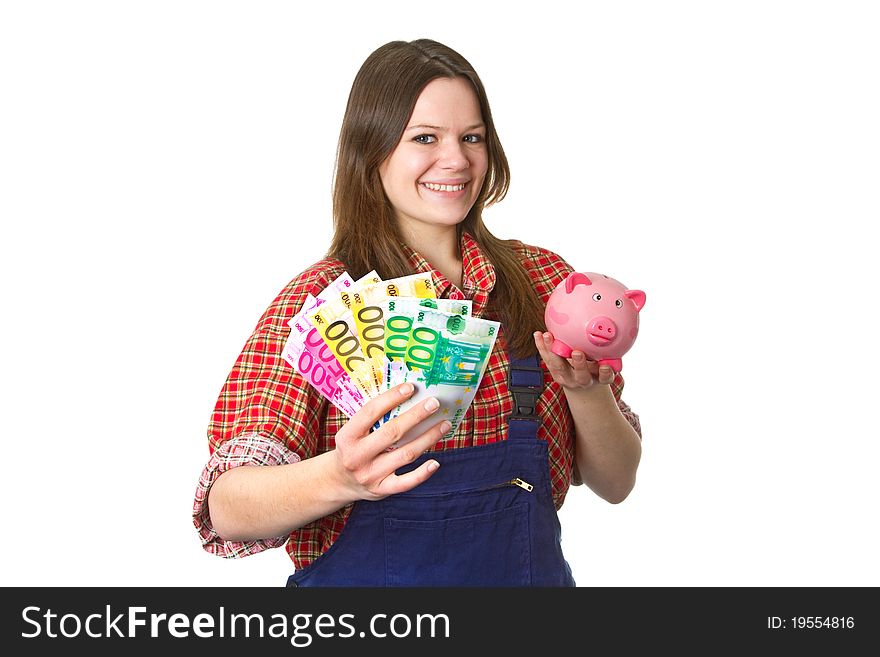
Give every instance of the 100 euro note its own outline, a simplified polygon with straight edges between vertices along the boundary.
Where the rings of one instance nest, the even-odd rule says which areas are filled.
[[[385,361],[385,373],[383,389],[387,390],[406,381],[408,369],[404,362],[404,358],[414,322],[419,312],[426,307],[443,313],[470,317],[472,308],[472,300],[460,300],[429,298],[397,297],[386,297],[377,303],[384,323],[383,340],[383,354]],[[399,407],[386,414],[384,421],[397,416]]]
[[[500,326],[500,322],[469,316],[446,313],[422,306],[410,319],[411,324],[405,348],[400,356],[395,349],[389,354],[386,341],[386,354],[393,358],[401,358],[405,366],[405,381],[412,383],[417,391],[397,409],[396,416],[430,397],[436,397],[440,403],[439,410],[405,433],[395,446],[399,446],[413,439],[441,420],[446,419],[451,425],[444,438],[451,437],[459,426],[475,396],[481,379],[486,369]],[[391,315],[386,326],[397,324],[401,330],[405,324],[403,317]]]

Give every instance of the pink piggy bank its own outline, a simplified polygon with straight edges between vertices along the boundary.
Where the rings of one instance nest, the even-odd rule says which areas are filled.
[[[621,358],[634,344],[639,328],[639,313],[647,300],[644,291],[628,289],[618,281],[605,275],[591,272],[584,273],[574,272],[558,285],[549,298],[545,311],[545,325],[555,338],[551,348],[553,353],[568,358],[574,349],[582,351],[591,359],[611,366],[615,372],[620,372],[622,365]]]

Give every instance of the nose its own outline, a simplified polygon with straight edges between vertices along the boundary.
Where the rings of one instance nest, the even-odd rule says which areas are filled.
[[[458,170],[462,170],[470,167],[470,162],[464,150],[462,142],[456,139],[444,140],[443,142],[438,163],[443,169]]]
[[[610,344],[617,338],[618,332],[618,328],[614,322],[609,318],[604,316],[599,316],[594,318],[588,323],[586,328],[587,338],[591,343],[597,346],[602,346]]]

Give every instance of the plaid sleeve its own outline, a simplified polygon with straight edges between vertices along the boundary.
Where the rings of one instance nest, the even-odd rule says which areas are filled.
[[[313,456],[316,452],[321,420],[326,411],[327,401],[284,358],[282,354],[287,335],[270,328],[260,327],[248,340],[226,380],[214,408],[208,428],[209,449],[213,452],[225,442],[241,435],[257,434],[282,444],[293,450],[303,459]]]
[[[243,464],[272,465],[297,462],[317,454],[329,403],[282,357],[283,349],[290,331],[287,322],[302,306],[309,294],[317,294],[343,270],[336,261],[324,260],[304,271],[281,291],[260,319],[225,380],[211,415],[207,433],[211,458],[199,481],[193,508],[193,520],[205,550],[226,557],[240,557],[284,544],[288,537],[271,538],[250,543],[225,542],[215,534],[207,512],[207,495],[213,481],[226,470]]]
[[[224,442],[218,449],[214,450],[200,477],[196,491],[192,514],[195,527],[200,537],[203,549],[210,553],[227,558],[238,558],[248,556],[265,550],[282,546],[286,541],[288,536],[246,542],[228,541],[221,538],[214,529],[209,515],[207,501],[210,488],[219,476],[228,470],[243,465],[278,465],[299,462],[299,457],[284,445],[274,440],[265,438],[257,434],[250,434]]]
[[[301,459],[315,455],[323,417],[327,411],[328,401],[284,359],[282,352],[290,332],[287,322],[302,306],[309,294],[317,294],[342,270],[331,261],[322,261],[299,275],[274,300],[259,321],[253,333],[244,346],[222,388],[212,414],[208,429],[209,449],[214,451],[227,440],[243,435],[256,434],[273,439],[296,452]]]

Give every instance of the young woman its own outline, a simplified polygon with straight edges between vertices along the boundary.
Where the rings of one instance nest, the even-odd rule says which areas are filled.
[[[552,336],[543,330],[543,308],[551,292],[574,268],[547,249],[496,238],[481,221],[483,208],[505,197],[510,174],[483,85],[473,68],[461,55],[436,41],[422,40],[384,44],[367,58],[353,82],[339,140],[333,199],[335,234],[326,257],[289,282],[262,316],[223,386],[208,429],[211,457],[198,484],[193,517],[206,551],[236,558],[285,544],[294,566],[290,586],[574,586],[574,580],[561,550],[558,513],[570,485],[583,482],[608,502],[621,502],[632,490],[641,453],[639,419],[621,399],[623,379],[576,351],[567,360],[551,353]],[[431,398],[372,431],[377,420],[414,393],[406,383],[371,399],[349,419],[321,396],[282,357],[290,317],[344,271],[357,278],[374,269],[383,280],[429,271],[439,298],[471,299],[473,315],[501,322],[501,330],[468,413],[451,437]],[[387,449],[416,424],[428,429],[397,449]]]

